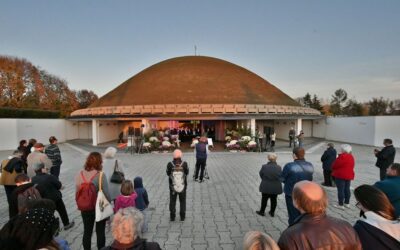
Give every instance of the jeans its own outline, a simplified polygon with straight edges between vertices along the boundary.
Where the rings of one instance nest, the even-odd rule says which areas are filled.
[[[380,180],[384,180],[386,178],[386,174],[387,168],[379,168],[380,172]]]
[[[70,222],[68,216],[65,205],[62,199],[61,199],[54,201],[56,206],[56,210],[59,214],[63,224],[65,226],[69,225]]]
[[[171,218],[175,218],[176,210],[176,201],[178,196],[179,196],[180,210],[180,215],[181,217],[185,217],[186,205],[186,190],[185,190],[180,193],[175,192],[171,190],[170,191],[170,204],[169,206]]]
[[[83,221],[84,230],[83,235],[83,244],[84,250],[90,250],[91,248],[91,239],[93,231],[93,225],[96,224],[97,247],[99,249],[103,248],[105,245],[106,240],[105,233],[106,219],[103,220],[99,222],[95,222],[95,210],[91,211],[81,211],[81,213]]]
[[[335,178],[335,182],[337,187],[338,193],[338,201],[339,205],[349,204],[350,200],[350,180],[346,180]]]
[[[203,180],[204,172],[206,164],[206,159],[198,159],[196,160],[195,175],[195,179],[198,179],[199,173],[200,170],[200,181],[202,181]]]
[[[293,201],[291,196],[285,195],[286,204],[289,218],[288,221],[289,225],[293,224],[294,220],[299,216],[301,215],[300,211],[295,208],[293,204]]]
[[[11,214],[12,214],[10,205],[11,199],[11,195],[14,190],[17,186],[15,185],[4,185],[5,193],[6,191],[6,196],[8,204],[9,212],[9,219],[11,219]]]
[[[143,222],[143,226],[141,230],[143,234],[144,233],[148,231],[148,220],[147,216],[146,209],[140,211],[142,212],[144,218]]]
[[[327,186],[332,186],[332,177],[331,175],[332,171],[330,170],[323,170],[324,180],[324,184]]]
[[[260,212],[264,214],[267,205],[268,199],[271,199],[271,207],[270,211],[271,215],[275,215],[274,214],[277,204],[277,196],[276,194],[272,194],[262,193],[261,207]]]
[[[53,166],[52,166],[50,170],[50,174],[56,177],[57,177],[58,180],[60,172],[60,167],[62,166],[58,165],[55,165]]]

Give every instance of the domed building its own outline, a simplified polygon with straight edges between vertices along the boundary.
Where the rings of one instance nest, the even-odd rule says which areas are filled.
[[[124,82],[99,99],[88,108],[74,111],[68,119],[78,121],[81,126],[86,122],[91,122],[86,131],[86,137],[92,138],[94,145],[116,139],[122,130],[125,136],[141,129],[141,133],[151,129],[180,129],[187,128],[188,132],[195,134],[195,129],[203,132],[212,131],[214,140],[224,141],[226,130],[245,127],[249,128],[254,136],[257,129],[268,135],[273,129],[279,138],[287,139],[289,128],[294,127],[297,131],[304,130],[306,136],[311,136],[312,119],[322,118],[320,112],[316,110],[300,106],[297,102],[273,85],[256,74],[242,67],[220,59],[202,56],[185,56],[166,60],[149,67]]]

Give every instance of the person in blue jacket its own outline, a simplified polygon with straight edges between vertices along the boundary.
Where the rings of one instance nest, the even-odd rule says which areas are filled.
[[[386,179],[377,182],[373,185],[376,187],[386,194],[386,195],[393,206],[394,206],[395,210],[395,214],[398,219],[400,216],[400,163],[393,163],[387,170],[386,175]]]
[[[336,149],[335,151],[334,144],[332,143],[328,143],[327,146],[328,146],[321,157],[322,165],[323,169],[324,181],[322,184],[324,186],[332,187],[332,175],[331,177],[332,169],[332,165],[335,160],[336,160],[337,154]]]

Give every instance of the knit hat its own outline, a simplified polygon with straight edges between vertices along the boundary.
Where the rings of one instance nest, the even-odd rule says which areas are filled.
[[[51,212],[50,210],[43,208],[36,208],[29,210],[23,215],[26,223],[27,224],[31,227],[32,227],[42,232],[51,231],[49,232],[54,231],[59,227],[59,223],[58,219],[54,216],[54,212]]]

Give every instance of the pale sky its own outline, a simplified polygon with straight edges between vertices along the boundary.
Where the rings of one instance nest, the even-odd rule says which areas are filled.
[[[139,1],[131,0],[105,1],[101,0],[67,1],[36,0],[32,1],[1,0],[0,5],[0,54],[25,58],[49,72],[67,80],[71,89],[87,88],[102,96],[130,77],[153,64],[169,58],[194,54],[194,45],[198,45],[198,54],[223,59],[241,66],[261,76],[295,99],[307,92],[314,93],[323,98],[329,98],[337,88],[342,88],[359,101],[366,101],[373,97],[400,98],[400,1],[394,0],[346,0],[324,1],[320,0],[266,1],[221,1],[217,0],[201,1]]]

